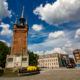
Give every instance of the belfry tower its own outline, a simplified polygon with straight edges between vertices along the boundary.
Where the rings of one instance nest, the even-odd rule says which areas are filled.
[[[23,8],[22,15],[21,15],[21,18],[19,20],[20,21],[20,24],[19,25],[17,19],[16,20],[15,24],[14,24],[14,30],[13,30],[13,42],[12,43],[11,55],[27,55],[27,34],[28,34],[28,24],[27,24],[27,20],[26,20],[26,23],[25,23],[25,19],[24,19],[24,8]],[[25,24],[24,24],[25,23]]]
[[[24,6],[23,9],[21,17],[19,20],[20,22],[20,24],[18,24],[18,20],[17,17],[14,25],[13,34],[13,39],[12,43],[11,54],[7,56],[6,63],[6,68],[14,68],[12,69],[19,68],[23,68],[28,66],[29,61],[27,60],[29,60],[28,56],[27,45],[27,41],[28,31],[28,27],[27,18],[25,21],[24,14]]]

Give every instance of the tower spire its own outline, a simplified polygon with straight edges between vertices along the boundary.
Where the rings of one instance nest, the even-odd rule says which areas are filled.
[[[22,13],[21,18],[24,18],[24,7],[23,5],[23,9]]]
[[[25,19],[24,16],[24,5],[23,7],[22,14],[20,19],[19,19],[21,24],[20,25],[24,26]]]

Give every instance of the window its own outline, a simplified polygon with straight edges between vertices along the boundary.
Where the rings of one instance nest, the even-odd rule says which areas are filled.
[[[75,54],[76,57],[80,55],[79,54]]]
[[[25,62],[27,61],[27,58],[22,58],[22,61]]]
[[[13,58],[8,58],[8,62],[13,62]]]
[[[79,60],[80,58],[78,57],[75,58]]]

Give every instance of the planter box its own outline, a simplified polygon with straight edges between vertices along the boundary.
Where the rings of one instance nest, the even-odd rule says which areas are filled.
[[[23,72],[18,74],[18,76],[25,76],[38,74],[41,72],[39,71],[30,71],[26,72]]]

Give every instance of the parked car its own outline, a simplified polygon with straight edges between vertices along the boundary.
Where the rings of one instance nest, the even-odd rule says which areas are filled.
[[[67,64],[66,67],[67,68],[75,68],[75,65],[71,64]]]

